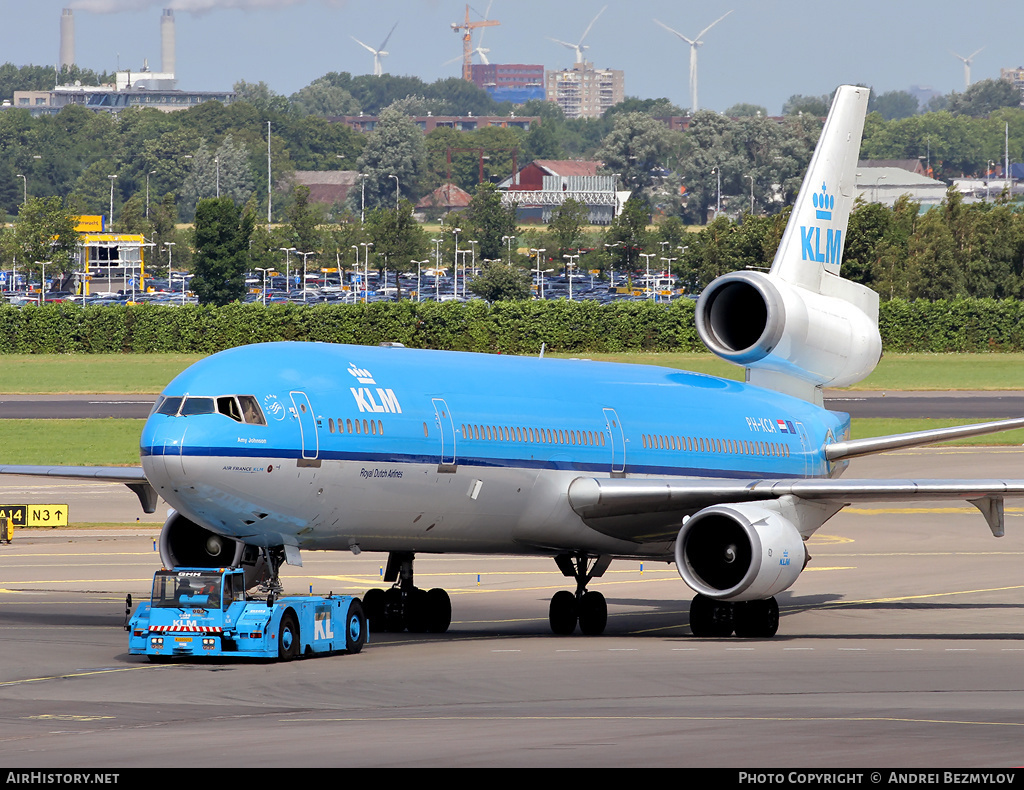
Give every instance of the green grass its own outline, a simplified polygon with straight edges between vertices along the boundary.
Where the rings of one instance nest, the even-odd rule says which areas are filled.
[[[989,420],[955,419],[926,419],[854,418],[851,422],[851,438],[856,439],[883,436],[984,422]],[[1024,429],[974,437],[970,437],[942,443],[942,446],[952,445],[973,446],[1018,445],[1024,444]]]
[[[0,355],[0,394],[46,394],[69,393],[94,394],[123,394],[158,393],[172,378],[202,356],[179,354],[141,354],[137,355]],[[1024,390],[1024,353],[990,354],[886,354],[872,375],[851,390]],[[554,358],[582,357],[595,360],[657,365],[699,372],[739,380],[743,378],[743,370],[706,353],[627,353],[591,354],[547,354]]]
[[[139,464],[139,438],[145,421],[137,419],[85,419],[65,420],[32,419],[28,420],[0,420],[0,464],[118,466]]]
[[[202,357],[198,355],[170,354],[105,355],[13,355],[0,355],[0,392],[7,394],[123,394],[158,393],[179,373]]]

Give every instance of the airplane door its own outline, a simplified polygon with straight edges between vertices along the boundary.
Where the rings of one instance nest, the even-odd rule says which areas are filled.
[[[611,476],[616,477],[624,477],[625,455],[625,444],[623,430],[616,412],[613,408],[603,408],[606,424],[606,430],[612,450],[611,459]]]
[[[434,398],[432,402],[435,413],[435,422],[440,434],[441,445],[440,454],[439,471],[446,472],[454,472],[456,467],[456,444],[454,423],[447,405],[443,398]]]
[[[301,454],[301,461],[314,461],[318,459],[318,434],[315,415],[307,395],[300,391],[291,391],[290,396],[294,407],[293,411],[298,420],[300,432],[302,449]]]

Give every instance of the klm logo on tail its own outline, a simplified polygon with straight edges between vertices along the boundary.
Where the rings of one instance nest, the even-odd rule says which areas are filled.
[[[841,241],[842,231],[837,229],[823,228],[818,225],[806,226],[800,226],[802,260],[823,263],[836,264],[840,262],[842,247]],[[828,193],[826,184],[822,183],[821,193],[815,193],[812,198],[816,219],[831,222],[835,203],[835,196]],[[822,230],[824,230],[824,246],[822,246]]]

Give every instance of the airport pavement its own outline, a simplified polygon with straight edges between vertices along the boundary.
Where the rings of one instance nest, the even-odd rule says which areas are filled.
[[[694,640],[687,627],[689,593],[671,565],[617,561],[595,585],[609,598],[610,624],[604,637],[552,637],[546,621],[548,599],[566,583],[549,558],[419,556],[416,566],[420,586],[445,586],[453,596],[453,625],[445,636],[376,634],[361,655],[310,659],[287,664],[245,663],[154,665],[127,655],[123,597],[145,595],[156,564],[156,525],[115,529],[24,531],[0,549],[0,763],[22,767],[341,767],[720,767],[981,768],[1020,763],[1024,593],[1024,502],[1007,502],[1007,537],[995,539],[973,506],[931,502],[850,507],[823,527],[808,545],[814,559],[792,589],[780,596],[781,630],[774,640]],[[847,477],[1024,477],[1024,448],[931,448],[854,460]],[[360,592],[378,583],[383,555],[304,552],[302,568],[286,567],[288,592]]]

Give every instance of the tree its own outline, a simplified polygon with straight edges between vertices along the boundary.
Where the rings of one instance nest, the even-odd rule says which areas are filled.
[[[288,225],[286,229],[287,236],[291,246],[295,246],[299,250],[305,252],[321,251],[323,239],[318,227],[322,221],[322,214],[319,205],[309,203],[310,187],[303,185],[296,185],[293,190],[293,200],[287,212]]]
[[[396,178],[400,195],[410,198],[418,195],[422,175],[425,150],[422,131],[406,116],[393,110],[384,110],[375,128],[369,135],[358,161],[358,171],[365,176],[366,206],[396,205]],[[349,197],[350,205],[355,211],[359,211],[361,195],[358,190],[352,190]]]
[[[60,271],[67,274],[74,270],[75,256],[80,234],[75,230],[75,215],[56,197],[43,198],[31,198],[22,206],[15,224],[13,241],[16,253],[27,269],[42,269],[33,265],[44,261],[52,265],[51,272]]]
[[[891,91],[877,95],[872,93],[869,101],[868,112],[877,111],[887,120],[906,118],[914,115],[918,112],[919,106],[918,98],[906,91]]]
[[[496,259],[501,258],[506,247],[503,237],[515,236],[517,232],[516,218],[517,214],[516,205],[503,206],[501,193],[494,184],[486,183],[479,185],[465,212],[458,219],[463,229],[463,238],[467,239],[472,238],[479,242],[479,255],[485,259]]]
[[[951,93],[948,104],[948,110],[955,115],[968,115],[974,117],[986,117],[995,110],[1005,107],[1019,107],[1021,103],[1021,93],[1011,82],[999,79],[986,79],[974,83],[967,88],[964,93]]]
[[[208,197],[227,197],[239,204],[245,204],[253,193],[254,189],[248,154],[244,148],[234,144],[232,135],[227,134],[215,152],[211,153],[205,142],[201,142],[199,148],[192,154],[191,167],[182,185],[183,213],[190,216],[199,200]]]
[[[245,292],[244,275],[247,269],[249,242],[255,223],[255,217],[249,212],[242,212],[230,198],[211,198],[200,200],[196,208],[195,223],[195,255],[191,288],[197,295],[201,304],[223,305],[242,298]]]
[[[663,123],[644,113],[627,113],[616,117],[612,132],[605,139],[597,156],[604,161],[606,169],[617,174],[628,187],[635,191],[649,187],[654,182],[654,173],[663,166],[670,150],[671,134]]]
[[[763,106],[749,103],[739,103],[730,107],[723,112],[723,115],[733,118],[755,116],[768,116],[767,108]]]
[[[529,276],[524,270],[517,266],[503,261],[490,261],[484,263],[479,274],[469,282],[468,289],[476,295],[490,302],[526,300],[532,296],[532,288]]]
[[[411,261],[425,258],[428,249],[426,233],[413,217],[412,204],[404,199],[397,209],[379,208],[370,211],[367,216],[365,229],[369,240],[373,245],[372,254],[377,262],[377,267],[380,271],[387,267],[404,271]]]
[[[583,230],[589,219],[589,210],[585,203],[570,198],[552,212],[552,217],[548,227],[553,256],[560,261],[563,255],[577,252],[584,242]]]
[[[828,113],[832,98],[827,94],[819,96],[808,96],[797,94],[792,96],[783,104],[782,115],[797,115],[804,114],[824,118]]]
[[[341,116],[359,113],[358,103],[349,91],[326,78],[321,78],[314,81],[291,96],[289,100],[296,113],[301,116],[313,115],[326,116]]]

